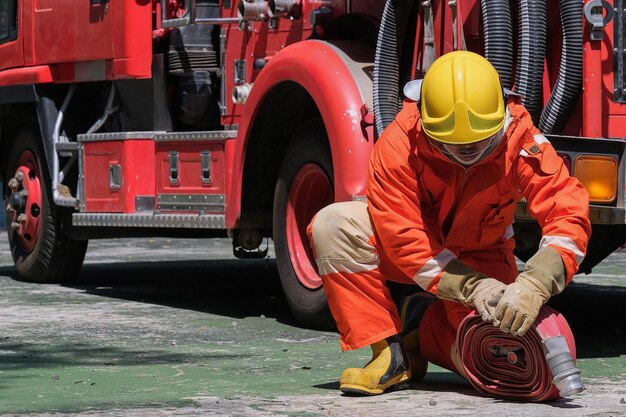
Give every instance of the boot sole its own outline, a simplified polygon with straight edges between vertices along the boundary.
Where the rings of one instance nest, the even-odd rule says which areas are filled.
[[[366,395],[370,396],[375,395],[379,395],[385,392],[389,392],[401,390],[408,388],[410,385],[410,377],[406,376],[400,380],[390,385],[385,387],[385,386],[378,388],[369,388],[362,386],[351,384],[343,384],[339,387],[342,393],[356,396],[361,396]]]

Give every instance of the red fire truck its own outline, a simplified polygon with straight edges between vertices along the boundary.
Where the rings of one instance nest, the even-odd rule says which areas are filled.
[[[9,242],[16,269],[23,279],[36,282],[59,282],[73,279],[80,269],[89,239],[129,236],[232,237],[235,256],[242,258],[266,257],[264,239],[273,238],[280,278],[293,314],[303,325],[325,329],[333,325],[304,231],[315,212],[330,202],[365,198],[367,160],[376,139],[401,106],[403,86],[411,79],[420,78],[437,56],[454,49],[468,49],[485,55],[499,71],[504,86],[521,94],[535,121],[561,154],[571,173],[582,181],[591,194],[590,214],[594,227],[588,255],[580,270],[585,273],[626,241],[624,174],[626,123],[626,0],[559,0],[387,0],[101,0],[0,0],[0,167],[3,179]],[[514,226],[518,257],[525,260],[538,246],[540,231],[520,201]]]

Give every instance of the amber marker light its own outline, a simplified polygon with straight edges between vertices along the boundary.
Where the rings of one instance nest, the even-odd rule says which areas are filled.
[[[586,188],[589,194],[591,203],[610,203],[615,200],[617,192],[617,177],[618,164],[616,158],[610,156],[590,155],[580,155],[576,157],[574,164],[574,175]]]

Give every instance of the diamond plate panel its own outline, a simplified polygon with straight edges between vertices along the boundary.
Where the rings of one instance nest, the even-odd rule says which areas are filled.
[[[155,141],[196,141],[224,140],[237,137],[237,130],[226,130],[222,131],[210,131],[188,132],[159,133],[154,136]]]
[[[72,215],[72,225],[77,226],[108,227],[126,227],[149,228],[180,228],[203,229],[225,229],[225,215],[202,215],[180,214],[134,214],[112,213],[76,213]]]
[[[77,135],[78,142],[108,141],[129,140],[150,140],[154,139],[155,135],[163,132],[145,131],[133,131],[131,132],[119,132],[103,133],[83,134]]]

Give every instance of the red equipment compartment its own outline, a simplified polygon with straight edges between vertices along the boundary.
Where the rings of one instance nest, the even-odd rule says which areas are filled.
[[[225,185],[224,140],[219,140],[203,138],[205,133],[183,134],[177,136],[185,139],[171,139],[177,135],[167,134],[156,136],[156,186],[157,194],[156,209],[161,212],[182,212],[221,213],[225,211]]]
[[[84,176],[83,181],[83,194],[81,211],[86,212],[121,213],[132,213],[154,209],[154,199],[155,185],[154,174],[155,170],[154,157],[155,145],[152,139],[153,133],[149,132],[139,133],[80,135],[78,140],[82,142],[81,156]]]

